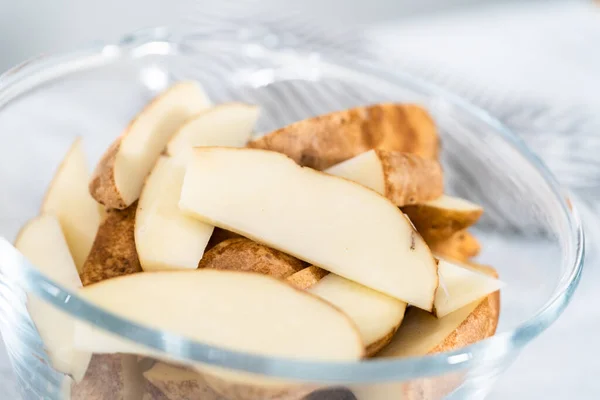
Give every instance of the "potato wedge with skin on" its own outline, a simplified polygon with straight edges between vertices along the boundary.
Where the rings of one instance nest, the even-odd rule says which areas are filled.
[[[427,159],[438,159],[439,141],[435,124],[425,109],[417,105],[405,104],[382,103],[369,106],[363,106],[306,119],[289,125],[268,134],[249,143],[248,147],[274,151],[285,154],[301,165],[319,170],[323,170],[372,149],[378,148],[390,151],[397,151],[413,153]]]
[[[244,147],[249,140],[259,116],[259,108],[248,104],[232,102],[218,105],[204,111],[189,120],[175,133],[166,146],[166,155],[175,156],[190,152],[193,147],[213,146],[236,147]]]
[[[251,149],[197,148],[186,172],[179,205],[182,210],[204,221],[238,233],[368,287],[427,310],[432,310],[434,294],[438,284],[437,266],[428,248],[407,219],[395,205],[375,192],[353,182],[299,166],[286,156],[273,152]]]
[[[286,281],[292,285],[300,289],[304,290],[309,288],[315,284],[319,281],[324,277],[330,273],[325,270],[315,266],[310,266],[295,273],[287,278]]]
[[[461,231],[475,224],[479,219],[483,213],[483,208],[476,204],[460,198],[444,195],[434,200],[428,201],[421,204],[411,205],[402,207],[402,211],[409,217],[417,230],[427,242],[441,241],[449,238],[458,231]]]
[[[385,196],[398,206],[421,203],[436,199],[443,195],[443,178],[441,166],[436,160],[430,160],[408,153],[380,150],[371,150],[329,168],[324,172],[351,180],[376,191]]]
[[[169,157],[160,157],[147,178],[141,193],[136,216],[135,231],[135,241],[142,268],[147,271],[182,269],[195,269],[203,255],[214,229],[212,225],[193,219],[181,212],[178,205],[187,160],[191,155],[193,146],[218,146],[243,147],[249,139],[258,116],[258,108],[240,103],[227,103],[207,110],[186,122],[175,134],[168,143],[166,149]]]
[[[208,269],[193,271],[163,271],[129,275],[111,279],[79,289],[79,293],[82,298],[109,312],[143,325],[183,335],[193,340],[237,351],[273,356],[336,361],[352,361],[360,359],[364,354],[364,346],[354,325],[348,317],[326,302],[313,295],[299,290],[280,280],[254,273]],[[150,348],[146,352],[137,344],[117,337],[79,320],[77,346],[99,353],[151,353]]]
[[[440,280],[440,286],[437,291],[435,300],[433,313],[436,317],[441,318],[490,294],[499,291],[505,284],[496,278],[478,270],[470,265],[460,264],[442,259],[438,259],[438,269]]]
[[[142,271],[136,250],[134,234],[134,227],[137,202],[124,210],[111,209],[107,211],[105,218],[102,222],[99,229],[89,256],[84,265],[81,275],[81,279],[84,286],[120,276]]]
[[[500,297],[499,292],[494,292],[483,299],[470,304],[444,317],[439,319],[428,313],[413,307],[407,310],[403,323],[393,339],[377,356],[382,358],[409,357],[414,357],[454,350],[477,342],[494,335],[497,327],[500,309]],[[451,376],[419,380],[408,383],[396,383],[367,385],[351,389],[358,400],[380,400],[403,399],[418,400],[441,399],[457,387],[462,381],[461,376]],[[497,274],[493,268],[472,263],[471,267],[492,277],[497,278]]]
[[[175,157],[167,157],[161,156],[146,181],[136,210],[134,232],[135,240],[133,244],[137,253],[141,267],[145,271],[151,271],[185,269],[196,269],[214,229],[212,225],[193,219],[181,212],[178,206],[179,199],[185,171],[185,160]]]
[[[188,119],[210,106],[210,102],[206,95],[197,83],[190,81],[177,83],[159,95],[142,110],[130,123],[120,137],[116,139],[103,156],[96,168],[89,185],[90,193],[95,200],[108,208],[125,209],[135,202],[139,198],[145,178],[149,174],[157,159],[179,127],[183,125]]]
[[[198,265],[198,268],[209,268],[227,270],[253,272],[271,276],[279,279],[283,279],[307,267],[306,263],[296,258],[279,251],[245,238],[235,238],[226,240],[218,244],[206,253]]]
[[[42,215],[31,220],[20,231],[15,242],[15,247],[44,275],[69,290],[76,290],[82,286],[78,273],[57,218],[52,215]],[[73,344],[75,328],[75,319],[69,315],[36,296],[28,295],[27,308],[33,322],[41,338],[51,363],[56,370],[69,375],[76,381],[80,381],[83,377],[90,362],[91,353],[77,350]]]
[[[90,251],[101,220],[101,213],[98,205],[91,196],[88,189],[89,177],[88,168],[81,138],[76,138],[57,170],[48,188],[41,207],[41,214],[54,214],[58,219],[79,273]]]
[[[479,242],[474,235],[465,230],[456,233],[446,240],[438,241],[431,241],[427,243],[434,254],[452,260],[456,260],[465,262],[479,254],[481,247]]]
[[[207,252],[214,247],[225,240],[239,238],[243,238],[243,236],[234,232],[229,231],[216,227],[215,227],[212,235],[206,247],[205,251]]]

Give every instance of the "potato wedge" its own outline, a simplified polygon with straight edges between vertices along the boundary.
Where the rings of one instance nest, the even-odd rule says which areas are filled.
[[[348,317],[326,302],[313,295],[296,289],[282,281],[266,276],[253,273],[207,269],[193,271],[163,271],[129,275],[111,279],[80,289],[79,293],[82,298],[109,312],[143,325],[161,329],[185,336],[191,339],[232,350],[269,356],[290,357],[309,360],[351,361],[360,359],[364,354],[364,346],[354,325]],[[77,321],[76,342],[79,348],[89,350],[95,353],[133,353],[152,356],[152,351],[127,340],[121,339],[83,321]],[[298,348],[304,349],[300,355]]]
[[[15,246],[41,273],[69,290],[75,291],[82,286],[78,273],[58,220],[54,215],[42,215],[31,220],[20,231],[15,242]],[[52,365],[57,370],[73,377],[76,381],[80,381],[84,375],[92,357],[91,353],[77,350],[73,344],[75,325],[75,321],[71,316],[51,305],[35,295],[28,295],[27,302],[27,310],[43,342],[45,350]]]
[[[186,172],[179,205],[181,209],[205,222],[236,232],[378,291],[427,310],[432,310],[434,294],[438,283],[437,266],[428,248],[407,219],[393,203],[373,191],[353,182],[299,166],[286,156],[273,152],[253,149],[197,148]]]
[[[48,188],[41,207],[41,214],[54,214],[58,218],[77,269],[80,273],[84,263],[90,251],[101,220],[101,213],[98,205],[91,196],[88,189],[89,173],[81,138],[77,138],[65,156]]]
[[[383,103],[369,106],[363,106],[319,116],[297,122],[270,133],[249,143],[249,147],[279,152],[287,155],[299,164],[319,170],[323,170],[372,149],[380,149],[413,153],[427,159],[438,159],[439,141],[435,125],[426,110],[419,106],[410,104],[401,104]]]
[[[428,242],[429,247],[433,253],[442,257],[452,260],[463,261],[463,262],[467,261],[471,258],[476,256],[480,253],[481,246],[478,240],[472,234],[465,230],[456,233],[446,240]]]
[[[185,164],[183,159],[161,156],[146,180],[137,208],[135,216],[135,246],[141,266],[144,271],[151,271],[185,269],[196,269],[214,229],[212,225],[201,222],[182,213],[178,206],[180,194],[185,172]]]
[[[105,218],[102,222],[95,239],[89,256],[84,265],[81,275],[82,282],[84,286],[105,280],[142,271],[136,250],[134,234],[134,227],[137,202],[123,210],[112,209],[107,211]]]
[[[411,308],[407,310],[403,323],[393,339],[377,356],[383,358],[420,356],[454,350],[477,342],[494,335],[498,322],[500,307],[500,297],[499,292],[494,292],[483,299],[470,304],[444,317],[439,319],[430,314],[415,308]],[[368,385],[351,389],[358,400],[387,400],[397,398],[413,400],[420,400],[441,399],[461,384],[463,377],[459,374],[439,377],[428,378],[407,383],[395,383]],[[475,264],[471,264],[472,268],[496,278],[497,274],[493,268]]]
[[[208,107],[210,103],[206,95],[197,83],[190,81],[177,83],[158,96],[143,109],[130,123],[120,137],[116,139],[103,156],[95,170],[89,185],[90,193],[94,199],[108,208],[125,209],[135,202],[139,198],[145,178],[149,174],[157,159],[179,127],[190,118]]]
[[[411,205],[402,207],[402,211],[409,217],[417,230],[428,243],[442,241],[447,239],[457,232],[465,229],[475,224],[484,212],[482,207],[469,201],[460,198],[444,195],[434,200],[428,201],[421,204]]]
[[[436,160],[428,160],[413,154],[393,151],[379,150],[371,150],[329,168],[324,172],[337,176],[348,179],[374,190],[388,198],[395,204],[400,207],[408,205],[427,202],[438,198],[443,195],[443,178],[441,166]]]
[[[245,238],[235,238],[226,240],[218,244],[205,254],[198,265],[198,268],[208,268],[226,270],[254,272],[270,276],[279,279],[283,279],[307,267],[306,263],[296,258],[279,251]]]

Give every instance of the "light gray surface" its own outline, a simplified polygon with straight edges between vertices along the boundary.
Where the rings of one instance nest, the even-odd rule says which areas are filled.
[[[595,286],[600,280],[600,273],[594,265],[588,265],[580,288],[572,304],[561,319],[526,350],[513,367],[499,382],[491,399],[530,399],[534,398],[557,399],[567,398],[593,399],[600,397],[600,362],[597,358],[600,350],[596,336],[600,328],[600,314],[595,306],[599,300]],[[100,37],[113,38],[133,29],[174,22],[176,11],[167,1],[155,0],[122,2],[115,0],[106,0],[102,2],[58,0],[52,2],[27,0],[20,1],[0,0],[0,70],[38,53],[68,49]],[[517,85],[522,89],[527,87],[530,93],[571,101],[583,102],[598,111],[600,89],[592,90],[590,85],[600,85],[600,64],[586,56],[584,60],[587,72],[574,72],[565,77],[563,72],[578,71],[574,62],[578,48],[591,40],[587,37],[565,43],[565,36],[573,39],[579,30],[576,21],[570,29],[557,24],[554,33],[558,39],[543,45],[559,49],[565,61],[560,67],[559,88],[540,79],[535,70],[527,70],[504,58],[514,70],[503,73],[503,79],[519,78],[515,81],[501,81],[501,86]],[[467,77],[489,82],[491,77],[476,67],[483,65],[491,66],[503,60],[502,53],[495,53],[497,58],[484,57],[460,45],[460,35],[464,35],[468,42],[487,47],[483,40],[486,35],[477,35],[476,31],[457,31],[450,23],[446,36],[455,40],[452,45],[466,52],[459,56],[450,54],[451,47],[446,47],[446,52],[438,52],[444,46],[424,47],[436,43],[432,25],[407,24],[403,22],[390,24],[375,31],[374,36],[392,38],[397,35],[406,38],[396,50],[401,54],[425,54],[424,62],[438,61],[445,56],[460,61],[456,66],[458,71],[463,70]],[[10,389],[10,370],[3,346],[0,352],[0,386],[5,399],[15,398]],[[364,15],[372,20],[389,18],[392,1],[380,3],[377,9],[367,7]],[[360,8],[340,10],[352,21],[364,8],[365,1]],[[548,9],[541,8],[534,11],[537,21],[543,21]],[[552,70],[545,65],[543,72],[549,82],[554,83]],[[325,3],[324,10],[335,10],[339,2]],[[553,16],[570,13],[566,10],[549,9]],[[515,46],[524,56],[528,50],[522,46]],[[539,82],[537,87],[528,87],[530,82]],[[500,24],[495,34],[503,31]],[[434,26],[442,26],[448,22],[440,22]],[[424,40],[415,42],[415,36]],[[574,18],[585,18],[577,14]]]

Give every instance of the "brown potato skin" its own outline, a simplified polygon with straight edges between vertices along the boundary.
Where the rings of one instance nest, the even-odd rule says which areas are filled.
[[[99,282],[103,280],[142,271],[135,244],[134,233],[135,216],[137,207],[137,201],[129,207],[124,210],[111,209],[107,210],[105,218],[101,223],[88,258],[84,264],[81,275],[81,279],[84,286]]]
[[[310,266],[295,273],[287,278],[286,281],[299,289],[304,290],[308,289],[315,284],[324,277],[329,274],[329,272],[316,266]]]
[[[369,106],[363,106],[319,116],[297,122],[270,133],[249,143],[248,147],[270,150],[286,154],[300,164],[319,170],[323,170],[371,149],[380,149],[413,153],[427,159],[438,160],[439,141],[435,124],[426,110],[419,106],[411,104],[382,103]]]
[[[422,204],[415,204],[402,207],[402,211],[407,215],[417,230],[427,242],[439,242],[450,238],[457,232],[462,231],[476,223],[483,213],[483,209],[471,211],[464,211],[440,209]]]
[[[442,196],[444,191],[443,174],[441,165],[435,160],[426,159],[414,154],[402,152],[382,150],[375,150],[381,163],[384,174],[385,188],[385,196],[395,204],[400,207],[430,201]]]
[[[87,371],[82,381],[78,383],[73,384],[71,395],[72,400],[86,400],[90,399],[105,400],[127,400],[124,398],[125,386],[125,378],[123,373],[122,358],[122,354],[94,354]]]
[[[300,270],[306,268],[307,264],[303,261],[279,251],[246,238],[234,238],[223,241],[204,254],[203,258],[199,262],[198,268],[209,268],[225,270],[229,270],[253,272],[271,276],[280,279],[284,279]]]
[[[465,230],[457,232],[448,239],[440,241],[429,241],[428,244],[433,253],[444,257],[450,259],[464,262],[469,260],[469,259],[478,255],[481,249],[481,246],[478,240],[472,234]]]
[[[122,197],[116,185],[114,174],[114,166],[117,153],[120,148],[122,137],[118,137],[111,145],[104,154],[93,172],[89,185],[89,190],[92,197],[99,203],[108,208],[115,209],[124,209],[129,206]]]

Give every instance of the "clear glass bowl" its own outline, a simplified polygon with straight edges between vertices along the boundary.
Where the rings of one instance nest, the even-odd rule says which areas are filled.
[[[175,334],[145,328],[100,310],[38,274],[7,241],[0,241],[0,317],[3,336],[23,399],[63,399],[66,378],[51,368],[41,342],[26,311],[26,295],[31,292],[69,314],[186,363],[201,363],[232,371],[257,384],[267,377],[295,390],[287,390],[288,397],[263,394],[262,398],[302,398],[300,387],[346,388],[335,390],[340,399],[478,399],[484,397],[499,374],[509,366],[521,349],[554,321],[565,308],[577,284],[582,267],[583,235],[580,222],[568,199],[546,168],[516,137],[491,116],[451,94],[395,70],[356,59],[317,53],[285,34],[258,29],[235,29],[191,35],[173,35],[160,28],[125,37],[120,43],[95,47],[77,53],[39,58],[9,71],[0,79],[0,163],[0,235],[12,241],[21,225],[38,213],[44,192],[59,162],[76,136],[82,136],[91,161],[95,162],[134,114],[154,95],[176,80],[195,79],[202,83],[215,103],[235,99],[260,105],[263,111],[257,132],[265,132],[309,116],[363,104],[384,101],[413,102],[426,106],[437,122],[442,140],[447,191],[482,204],[487,212],[475,231],[483,246],[479,261],[496,267],[507,286],[503,290],[499,332],[492,338],[451,352],[417,358],[368,360],[356,363],[328,363],[276,359],[234,352],[190,341]],[[310,395],[309,399],[333,399],[332,391]]]

